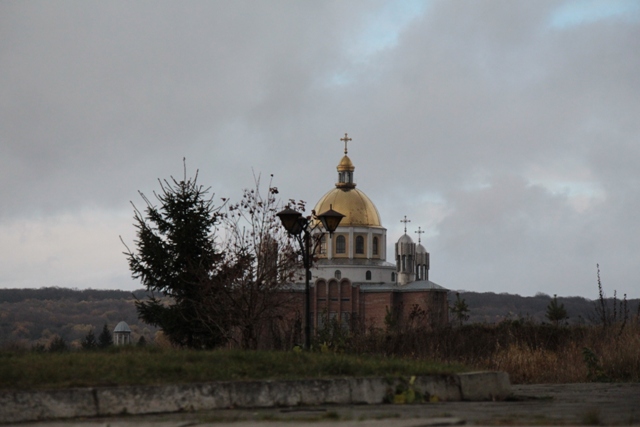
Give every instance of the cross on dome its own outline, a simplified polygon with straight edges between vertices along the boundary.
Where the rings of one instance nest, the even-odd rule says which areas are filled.
[[[403,223],[404,223],[404,231],[405,235],[407,231],[407,226],[406,226],[408,222],[411,222],[411,220],[407,219],[406,215],[405,215],[403,220],[399,221]]]
[[[344,137],[339,140],[344,141],[345,145],[344,153],[346,156],[348,151],[347,149],[347,145],[348,141],[352,141],[352,138],[349,138],[347,133],[346,132]]]
[[[420,245],[421,241],[421,234],[423,234],[426,232],[423,230],[421,230],[421,227],[418,227],[418,230],[414,232],[418,234],[418,242]]]

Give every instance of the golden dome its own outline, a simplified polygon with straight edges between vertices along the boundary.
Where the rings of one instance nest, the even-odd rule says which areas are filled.
[[[360,190],[353,188],[344,189],[342,188],[334,188],[323,196],[318,202],[315,207],[315,213],[320,214],[332,208],[345,216],[340,223],[339,227],[358,226],[368,226],[381,227],[380,216],[377,209],[371,200]]]
[[[355,167],[352,162],[350,158],[346,155],[345,154],[337,167],[338,172],[343,171],[354,171]]]

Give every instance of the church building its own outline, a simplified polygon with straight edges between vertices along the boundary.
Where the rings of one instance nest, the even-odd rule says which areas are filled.
[[[421,243],[420,235],[425,232],[419,228],[417,245],[407,233],[407,217],[401,220],[405,225],[405,232],[395,244],[394,263],[387,262],[387,232],[375,205],[364,192],[357,188],[354,178],[355,167],[348,155],[347,144],[351,139],[346,135],[341,139],[345,144],[344,155],[337,166],[338,178],[334,188],[328,191],[315,205],[314,212],[319,213],[332,209],[344,215],[338,227],[331,237],[327,234],[322,235],[317,231],[316,261],[311,271],[311,315],[314,329],[322,326],[326,320],[338,318],[344,325],[354,325],[358,322],[367,327],[385,327],[385,319],[392,315],[396,322],[432,327],[448,324],[448,290],[429,280],[429,254]],[[304,284],[294,284],[294,291],[304,292]]]

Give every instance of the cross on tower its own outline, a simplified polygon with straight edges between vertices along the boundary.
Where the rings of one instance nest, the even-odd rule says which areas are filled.
[[[425,231],[420,229],[422,228],[420,227],[419,226],[417,231],[414,232],[418,234],[418,242],[420,245],[421,241],[421,234],[425,233]]]
[[[344,155],[345,154],[346,156],[347,152],[347,145],[348,141],[352,141],[352,138],[349,138],[347,133],[346,132],[344,137],[339,140],[344,141],[345,145]]]
[[[404,223],[404,231],[405,235],[407,231],[407,227],[406,224],[409,222],[411,222],[411,220],[407,219],[406,215],[405,215],[403,220],[399,221],[403,223]]]

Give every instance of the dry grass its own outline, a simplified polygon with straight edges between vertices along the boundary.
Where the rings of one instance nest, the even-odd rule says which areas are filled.
[[[509,372],[512,383],[571,383],[587,381],[587,368],[582,359],[581,348],[574,344],[570,344],[565,348],[555,351],[541,348],[533,349],[528,346],[519,344],[512,344],[508,348],[499,350],[491,360],[487,360],[483,367],[487,369],[504,371]]]
[[[507,371],[513,383],[570,383],[596,381],[640,381],[640,324],[637,318],[623,326],[619,323],[607,326],[582,326],[558,327],[523,321],[504,322],[497,325],[468,325],[458,328],[452,327],[431,331],[417,329],[395,333],[386,333],[382,331],[373,331],[351,340],[348,351],[374,353],[462,364],[480,369]]]
[[[568,383],[594,381],[640,381],[640,327],[637,324],[625,327],[622,331],[614,326],[607,329],[600,327],[591,327],[552,350],[539,345],[538,347],[520,343],[515,343],[497,351],[494,357],[485,361],[485,368],[503,370],[509,373],[513,383]]]

